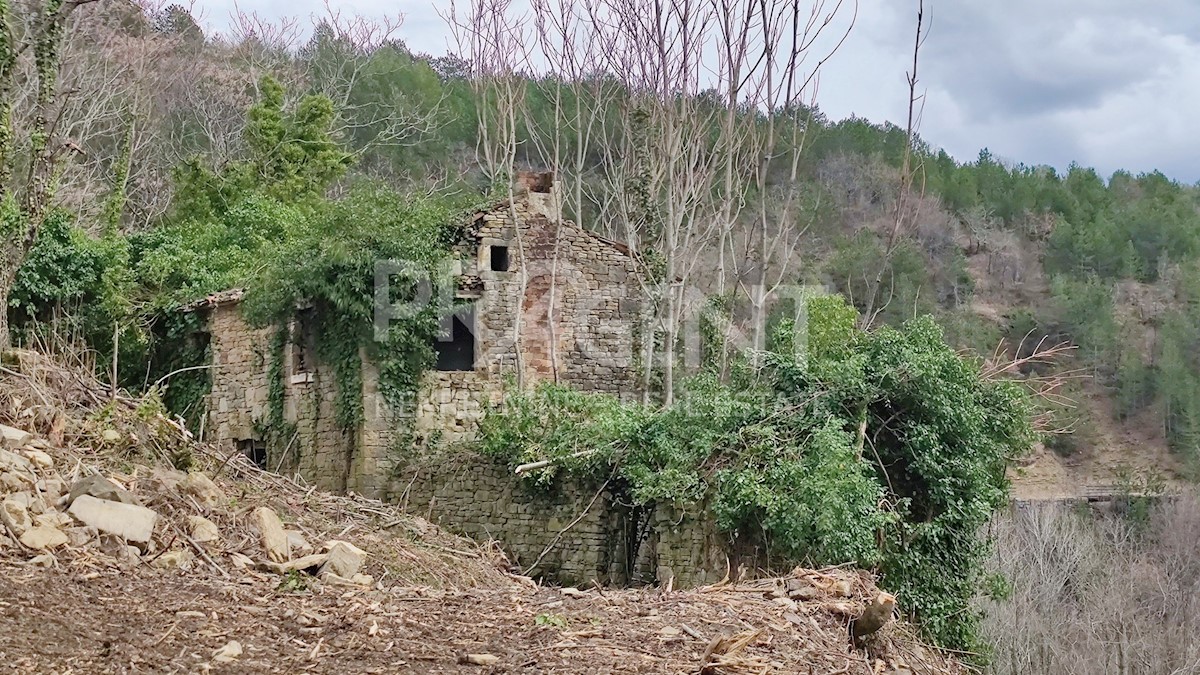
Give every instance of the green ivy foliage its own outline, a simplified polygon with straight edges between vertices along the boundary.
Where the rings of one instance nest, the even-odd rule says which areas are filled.
[[[795,560],[818,564],[852,563],[878,569],[885,585],[942,645],[979,650],[978,617],[970,604],[981,586],[988,543],[978,535],[993,513],[1008,501],[1007,465],[1030,448],[1032,437],[1028,400],[1016,385],[981,379],[977,363],[963,359],[946,344],[940,328],[928,317],[866,333],[855,328],[856,312],[836,295],[808,300],[807,348],[771,352],[753,379],[733,387],[708,375],[689,380],[679,401],[666,409],[623,403],[608,395],[582,393],[548,384],[529,392],[516,392],[481,422],[480,451],[514,464],[552,458],[552,465],[530,477],[545,484],[561,473],[595,477],[618,475],[638,504],[665,502],[707,504],[722,527],[744,538],[765,534],[772,548]],[[776,339],[773,344],[794,344],[795,340]]]
[[[311,304],[318,359],[332,366],[338,382],[338,420],[345,428],[356,426],[362,415],[361,356],[364,352],[379,368],[382,389],[391,404],[399,405],[415,390],[420,373],[433,364],[439,316],[447,309],[429,301],[413,314],[390,321],[385,335],[377,336],[374,330],[376,265],[388,261],[401,262],[424,271],[434,281],[449,249],[450,225],[461,210],[461,200],[441,197],[406,198],[385,187],[366,183],[355,186],[345,198],[319,203],[266,253],[256,273],[250,279],[244,305],[248,317],[259,325],[286,325],[300,304]]]

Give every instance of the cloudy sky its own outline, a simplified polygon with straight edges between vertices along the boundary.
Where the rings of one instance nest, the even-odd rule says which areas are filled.
[[[972,160],[983,146],[1005,160],[1065,168],[1072,161],[1097,168],[1105,176],[1120,168],[1136,173],[1158,169],[1183,182],[1200,182],[1200,2],[1193,0],[1157,0],[1153,3],[1122,0],[925,0],[933,26],[920,58],[920,83],[927,93],[921,135],[961,160]],[[916,0],[860,0],[857,21],[844,46],[823,70],[817,104],[833,119],[856,115],[875,121],[903,121],[907,99],[905,71],[910,62]],[[448,48],[445,27],[430,0],[356,0],[335,3],[344,12],[374,16],[404,14],[401,37],[416,51],[442,55]],[[270,17],[287,16],[308,20],[325,9],[322,0],[237,0],[238,8]],[[207,27],[221,29],[234,9],[234,0],[199,0],[196,9]]]

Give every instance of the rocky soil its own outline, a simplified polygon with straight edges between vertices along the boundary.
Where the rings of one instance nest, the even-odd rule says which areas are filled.
[[[113,394],[85,373],[29,351],[6,354],[0,375],[0,658],[9,673],[320,673],[806,673],[964,673],[953,659],[921,644],[904,624],[891,618],[893,599],[877,590],[868,574],[847,570],[796,570],[785,578],[730,582],[693,590],[653,589],[551,588],[514,574],[498,547],[463,540],[379,501],[322,493],[300,482],[262,471],[245,458],[197,442],[151,398]]]

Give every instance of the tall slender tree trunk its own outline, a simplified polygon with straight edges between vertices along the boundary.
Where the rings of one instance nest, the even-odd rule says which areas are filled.
[[[9,280],[9,276],[6,271],[0,279],[0,316],[0,350],[8,350],[11,346],[11,339],[8,316],[8,299],[11,293],[13,283]]]

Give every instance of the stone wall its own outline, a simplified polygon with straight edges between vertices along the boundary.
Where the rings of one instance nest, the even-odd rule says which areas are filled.
[[[508,381],[517,380],[526,386],[549,379],[585,391],[609,392],[630,401],[638,398],[634,347],[641,289],[635,260],[628,249],[560,219],[552,180],[530,183],[513,203],[504,202],[473,217],[456,249],[461,273],[458,296],[474,301],[469,321],[474,354],[466,370],[426,372],[410,408],[394,411],[380,395],[378,370],[363,358],[363,421],[356,429],[341,429],[336,420],[337,385],[332,369],[315,360],[302,323],[288,327],[290,338],[282,356],[284,417],[291,436],[266,453],[266,468],[295,472],[321,488],[395,500],[453,530],[477,538],[496,538],[523,569],[541,558],[534,573],[567,583],[656,583],[672,577],[681,586],[715,581],[726,573],[725,544],[706,517],[662,507],[649,510],[630,507],[598,485],[566,484],[542,491],[478,455],[459,462],[444,462],[445,452],[471,439],[488,406],[499,402]],[[209,406],[210,438],[236,448],[262,444],[262,424],[268,417],[274,328],[253,329],[239,316],[238,293],[233,301],[206,304],[214,366]]]
[[[387,462],[396,441],[396,430],[402,427],[399,413],[391,411],[378,394],[378,371],[368,362],[364,363],[363,380],[364,421],[357,429],[343,430],[336,420],[337,383],[331,368],[308,355],[303,372],[298,370],[295,351],[304,347],[290,338],[280,355],[273,354],[276,328],[254,328],[244,320],[237,303],[226,303],[207,309],[213,370],[212,385],[207,401],[206,438],[231,449],[256,445],[266,450],[265,467],[288,474],[297,473],[320,488],[340,492],[349,491],[380,498],[392,466]],[[266,447],[263,432],[270,415],[269,393],[272,361],[280,357],[283,383],[283,421],[295,429],[282,447]]]
[[[524,384],[551,379],[584,391],[603,391],[635,399],[636,367],[634,356],[634,328],[637,323],[641,290],[635,261],[624,246],[603,239],[570,222],[556,218],[556,193],[528,193],[511,205],[506,202],[476,216],[473,236],[459,248],[464,274],[481,280],[480,288],[466,296],[475,298],[475,333],[478,374],[494,383],[507,372],[515,374],[519,364]],[[491,260],[496,246],[507,250],[508,270],[494,272]]]
[[[650,509],[632,508],[598,482],[559,481],[544,487],[514,476],[510,469],[482,456],[461,453],[442,456],[413,456],[397,469],[387,498],[449,530],[481,541],[496,540],[519,569],[564,585],[589,585],[593,582],[612,585],[644,585],[665,583],[670,578],[677,587],[714,583],[723,577],[730,565],[735,575],[738,564],[755,564],[754,554],[738,556],[731,551],[728,538],[717,531],[711,517],[700,507],[685,511],[664,504]]]

